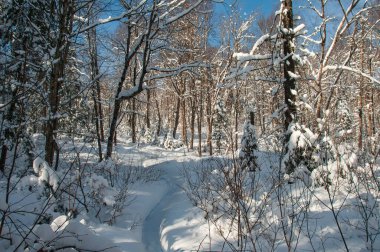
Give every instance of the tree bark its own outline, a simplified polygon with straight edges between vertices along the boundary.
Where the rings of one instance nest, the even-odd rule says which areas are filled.
[[[156,131],[156,135],[159,136],[161,131],[161,127],[162,121],[161,116],[159,103],[157,99],[154,101],[156,101],[156,105],[157,111],[158,122]]]
[[[198,134],[198,155],[201,156],[202,156],[202,128],[203,110],[203,100],[202,91],[201,89],[199,93],[198,110],[197,118]]]
[[[124,60],[124,65],[120,80],[118,83],[114,98],[114,107],[112,115],[110,122],[110,126],[108,138],[107,143],[106,159],[111,158],[112,154],[113,146],[113,136],[116,134],[117,122],[119,115],[122,100],[126,99],[130,99],[134,97],[143,91],[143,84],[144,78],[147,72],[147,66],[150,59],[150,42],[152,29],[152,25],[155,18],[155,14],[153,10],[152,10],[146,33],[142,35],[141,39],[137,38],[137,42],[133,45],[133,50],[131,52],[131,23],[128,24],[127,34],[126,49]],[[138,50],[143,44],[142,63],[142,67],[141,72],[137,81],[138,88],[134,90],[134,92],[130,94],[126,97],[119,97],[126,79],[129,68],[131,61],[136,54]]]
[[[149,128],[151,127],[150,118],[150,100],[151,92],[148,88],[146,91],[147,92],[147,96],[146,111],[146,127]]]
[[[98,61],[97,54],[98,56],[96,41],[96,28],[88,30],[88,36],[89,50],[91,69],[91,79],[94,85],[95,85],[92,89],[92,94],[94,105],[94,114],[95,112],[94,121],[96,130],[98,150],[99,162],[101,162],[103,158],[102,155],[102,148],[101,143],[104,139],[103,119],[102,108],[100,100],[101,98],[100,91],[99,70]]]
[[[295,106],[296,96],[292,91],[296,89],[295,79],[290,76],[289,72],[295,73],[295,63],[292,57],[294,53],[294,44],[293,46],[294,38],[294,34],[290,33],[283,33],[284,42],[283,46],[284,56],[287,58],[284,63],[284,76],[285,80],[283,86],[284,86],[285,102],[287,106],[285,113],[285,130],[287,130],[292,121],[296,118],[296,104]],[[284,8],[282,15],[282,19],[283,27],[287,29],[288,31],[293,29],[293,17],[292,0],[283,0]]]
[[[59,92],[63,83],[64,73],[66,63],[70,44],[68,38],[71,33],[74,14],[74,1],[60,1],[58,7],[57,13],[59,13],[59,34],[56,40],[54,59],[56,62],[53,66],[50,78],[50,83],[48,91],[48,100],[49,104],[48,111],[48,120],[45,126],[45,134],[46,138],[45,149],[45,161],[51,166],[53,166],[54,152],[58,152],[56,140],[56,131],[58,127],[58,112],[60,100]]]
[[[208,87],[207,90],[207,95],[208,93],[207,100],[207,105],[206,109],[207,117],[207,144],[209,152],[210,157],[211,156],[213,155],[212,136],[212,122],[213,118],[212,111],[212,103],[210,91],[210,87]]]
[[[136,112],[135,114],[136,108],[136,100],[134,99],[132,99],[132,106],[131,123],[132,139],[132,143],[136,143],[137,142],[136,131]]]
[[[176,133],[179,122],[180,110],[180,105],[181,101],[180,97],[177,97],[176,108],[175,114],[175,118],[173,127],[173,131],[172,135],[174,139],[176,137]]]

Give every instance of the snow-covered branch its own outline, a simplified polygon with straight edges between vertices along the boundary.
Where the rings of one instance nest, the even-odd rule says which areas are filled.
[[[146,89],[146,84],[142,85],[138,85],[134,86],[131,88],[127,90],[122,90],[119,94],[117,98],[118,99],[122,100],[129,99],[137,95]]]
[[[372,82],[377,84],[380,85],[380,80],[378,80],[370,75],[367,74],[359,70],[348,66],[340,65],[328,65],[323,68],[323,71],[332,70],[344,70],[352,72],[360,75],[372,81]],[[380,86],[374,85],[379,88],[380,88]]]

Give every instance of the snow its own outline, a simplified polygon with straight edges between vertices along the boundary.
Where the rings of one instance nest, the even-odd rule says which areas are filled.
[[[36,174],[38,174],[38,179],[40,183],[46,182],[47,183],[54,189],[52,190],[56,190],[58,189],[59,181],[60,181],[58,176],[55,172],[55,171],[50,168],[46,161],[42,160],[39,156],[33,162],[33,169]]]
[[[367,78],[373,82],[373,84],[377,84],[378,87],[380,87],[380,80],[377,79],[371,76],[370,75],[363,72],[358,69],[353,68],[348,66],[342,65],[328,65],[323,68],[323,72],[329,70],[344,70],[352,72],[362,76],[366,78]]]
[[[298,25],[298,26],[294,28],[293,32],[296,34],[300,32],[300,31],[304,29],[305,25],[306,24],[302,24]]]
[[[141,87],[137,85],[130,88],[126,90],[122,90],[119,94],[117,98],[119,99],[123,99],[133,97],[134,95],[147,88],[147,85],[144,83]]]
[[[33,249],[46,248],[46,243],[57,248],[69,245],[85,250],[96,251],[102,249],[109,252],[121,251],[126,252],[221,250],[226,241],[220,236],[220,229],[231,233],[227,241],[233,244],[236,240],[236,233],[231,228],[228,219],[221,215],[220,220],[213,223],[211,218],[207,219],[207,214],[196,206],[183,189],[188,187],[186,175],[204,169],[203,163],[211,159],[207,157],[199,158],[192,152],[188,152],[182,147],[173,150],[155,146],[144,145],[139,147],[121,142],[116,147],[118,162],[125,163],[132,159],[139,165],[141,170],[153,169],[161,173],[157,179],[146,182],[139,180],[128,185],[128,193],[133,197],[111,225],[92,219],[84,212],[75,218],[56,214],[50,224],[38,224],[33,230]],[[295,174],[285,177],[284,181],[294,181],[293,185],[280,185],[285,194],[290,194],[297,198],[300,209],[294,209],[302,213],[302,206],[310,205],[308,224],[314,234],[312,240],[316,250],[333,251],[339,250],[342,245],[339,233],[331,213],[328,195],[323,187],[317,187],[318,183],[323,184],[321,178],[331,171],[330,177],[339,177],[339,172],[334,170],[337,163],[329,163],[328,166],[317,168],[310,176],[307,167],[301,165]],[[281,217],[278,203],[271,184],[279,169],[277,154],[258,151],[256,155],[260,170],[256,171],[258,190],[253,198],[248,195],[241,204],[253,212],[249,216],[252,223],[256,223],[254,237],[264,248],[263,232],[273,239],[271,231],[281,227],[283,221],[290,223],[291,217]],[[354,208],[349,206],[355,203],[355,197],[342,189],[335,197],[333,206],[338,208],[342,205],[340,218],[349,220],[350,224],[342,221],[345,236],[352,250],[357,251],[366,246],[380,247],[379,241],[369,245],[360,237],[361,233],[351,226],[361,227],[361,218]],[[103,191],[111,186],[104,176],[93,174],[84,180],[91,184],[92,190],[101,194],[107,205],[114,204],[113,191]],[[295,125],[299,130],[292,135],[290,141],[290,148],[304,147],[316,141],[318,136],[302,125]],[[231,187],[227,186],[219,191],[219,196],[211,198],[215,201],[205,205],[205,210],[214,215],[220,206],[228,207],[223,202],[223,197],[231,192]],[[356,155],[348,152],[348,146],[340,146],[337,151],[350,167],[357,165],[358,159]],[[208,174],[210,183],[217,181],[230,172],[228,167],[212,168]],[[295,232],[299,237],[298,250],[311,250],[310,242],[305,229]],[[93,166],[95,170],[103,169],[118,173],[116,158]],[[33,167],[37,175],[43,169],[47,170],[45,161],[36,157]],[[25,177],[20,186],[36,185],[38,177],[31,175]],[[303,183],[297,181],[301,176],[304,180],[311,179],[319,182],[309,187],[305,192]],[[276,251],[287,251],[286,245],[279,236]],[[0,199],[0,210],[7,208],[3,193]],[[373,228],[378,227],[375,216],[369,220]],[[365,175],[370,170],[369,166],[360,168]],[[307,193],[311,194],[310,199],[298,196]],[[286,206],[287,214],[292,215],[291,207]],[[376,201],[369,198],[368,202],[372,204]],[[331,141],[325,136],[324,142]],[[345,204],[346,197],[350,204]],[[10,252],[15,247],[8,247]],[[359,181],[359,177],[352,180]],[[228,251],[226,246],[223,251]]]
[[[265,60],[273,58],[271,57],[273,56],[269,54],[265,55],[253,55],[245,53],[234,53],[233,57],[234,56],[238,61],[242,61],[259,60]]]
[[[110,22],[111,19],[112,21],[112,17],[110,15],[109,17],[101,19],[99,19],[100,24],[101,23],[105,23]]]
[[[300,78],[300,76],[299,75],[294,73],[290,71],[288,71],[289,76],[294,79],[296,80]]]
[[[0,211],[6,211],[8,207],[8,204],[6,203],[6,199],[4,194],[2,194],[4,193],[0,194]]]

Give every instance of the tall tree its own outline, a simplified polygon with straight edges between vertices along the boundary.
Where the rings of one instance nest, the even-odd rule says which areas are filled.
[[[284,125],[286,130],[296,117],[297,113],[296,102],[296,82],[294,77],[295,71],[295,62],[293,57],[294,51],[294,43],[295,45],[293,27],[294,29],[293,20],[293,4],[292,0],[286,0],[282,1],[281,12],[282,31],[283,45],[283,52],[285,59],[283,66],[284,84],[283,82],[284,90],[285,103],[287,107],[285,113],[285,123]]]

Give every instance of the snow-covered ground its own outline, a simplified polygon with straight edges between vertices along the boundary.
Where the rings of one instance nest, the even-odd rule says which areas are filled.
[[[170,150],[156,146],[136,146],[126,142],[120,142],[116,148],[115,158],[122,169],[127,169],[131,163],[141,171],[134,174],[139,178],[129,184],[126,204],[110,225],[99,217],[93,218],[98,209],[90,209],[89,215],[83,209],[76,218],[69,220],[59,212],[53,212],[53,223],[36,225],[33,231],[39,241],[34,247],[38,249],[45,242],[53,239],[52,246],[71,244],[94,251],[98,249],[110,252],[209,251],[232,251],[237,248],[235,224],[231,224],[231,206],[222,209],[223,204],[233,203],[223,197],[228,195],[232,189],[227,186],[209,194],[210,199],[199,199],[203,205],[194,206],[194,195],[189,198],[189,189],[188,178],[195,178],[205,169],[211,190],[216,187],[210,183],[225,180],[227,162],[220,167],[205,166],[210,157],[198,157],[195,152],[189,152],[184,148]],[[360,193],[360,200],[347,181],[355,182],[356,177],[352,180],[342,180],[340,185],[329,191],[323,186],[306,188],[300,181],[293,184],[275,184],[278,177],[274,172],[280,161],[277,155],[270,152],[260,152],[258,162],[261,168],[254,173],[247,173],[247,176],[255,175],[255,188],[252,195],[242,198],[241,206],[248,206],[251,212],[247,215],[252,226],[250,238],[256,239],[256,251],[288,251],[287,241],[283,237],[284,229],[288,238],[292,243],[292,250],[301,251],[345,251],[345,243],[351,251],[380,251],[379,195]],[[21,192],[28,193],[30,202],[24,210],[33,208],[39,200],[36,193]],[[87,147],[81,149],[83,157],[89,156],[94,150]],[[28,183],[20,182],[20,188],[25,184],[36,185],[36,178],[30,175]],[[67,240],[69,235],[76,234],[78,240]],[[100,181],[90,182],[101,190]],[[1,243],[7,251],[14,251],[15,246],[7,247]],[[44,181],[49,180],[52,174],[44,174]],[[32,219],[22,222],[32,225]],[[248,243],[244,249],[253,249]],[[1,209],[5,210],[8,206],[2,204]],[[201,186],[196,190],[209,189]],[[109,196],[116,195],[111,189]],[[75,251],[68,248],[62,251]],[[108,199],[110,205],[114,201]],[[23,251],[20,246],[18,251]],[[104,198],[110,197],[105,194]]]
[[[205,229],[205,221],[200,210],[192,205],[183,189],[185,182],[182,169],[191,168],[200,158],[196,157],[194,153],[188,153],[181,149],[171,151],[158,147],[146,146],[138,149],[142,168],[153,167],[161,171],[161,175],[160,180],[136,185],[132,187],[130,193],[134,196],[134,200],[125,209],[122,216],[120,216],[114,226],[102,225],[96,225],[92,226],[93,230],[100,236],[108,237],[123,251],[139,251],[144,252],[197,250],[205,237],[208,233],[208,228]],[[129,152],[128,147],[122,156],[128,160],[131,155],[136,155],[133,150]]]
[[[93,226],[94,231],[99,235],[110,238],[122,251],[145,251],[149,252],[160,251],[193,251],[216,250],[233,251],[225,243],[217,228],[205,219],[205,213],[192,204],[183,189],[186,185],[184,170],[194,172],[201,167],[200,163],[208,157],[200,158],[194,153],[185,152],[184,149],[168,150],[158,147],[148,146],[133,150],[139,152],[142,167],[153,167],[162,171],[160,180],[134,186],[131,191],[136,197],[134,201],[126,207],[122,215],[114,226],[97,225]],[[341,228],[348,247],[353,251],[371,251],[370,241],[366,242],[363,230],[359,230],[362,226],[354,195],[346,192],[348,191],[334,192],[331,205],[327,192],[323,186],[307,192],[301,189],[302,183],[291,185],[285,185],[286,190],[292,190],[295,195],[305,194],[310,196],[308,216],[301,214],[302,218],[310,218],[306,221],[299,219],[295,222],[303,224],[302,232],[295,224],[293,234],[296,238],[293,247],[298,251],[344,251],[345,247],[339,229]],[[276,157],[269,153],[262,153],[260,162],[265,171],[261,175],[265,183],[269,184],[269,169],[276,161]],[[272,202],[266,217],[271,220],[264,220],[271,224],[268,228],[273,228],[275,222],[280,226],[278,216],[274,217],[279,211],[278,205]],[[374,218],[369,220],[370,232],[375,233],[373,228],[378,227],[379,221],[378,204],[375,208]],[[287,251],[287,245],[285,240],[279,239],[272,249],[276,251]],[[372,251],[380,251],[378,235],[371,236],[375,241],[372,245]],[[334,206],[340,226],[336,225],[331,207]],[[218,228],[229,228],[229,223],[219,224]],[[134,228],[130,229],[132,220],[136,222]],[[123,156],[128,157],[128,150]],[[306,198],[299,200],[307,202]],[[296,206],[296,211],[301,211]],[[277,229],[278,234],[282,233]]]

